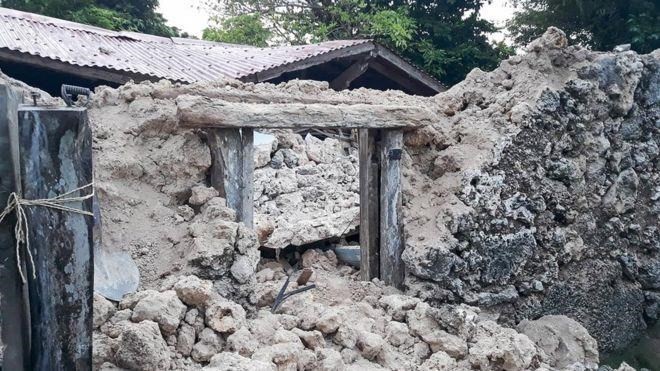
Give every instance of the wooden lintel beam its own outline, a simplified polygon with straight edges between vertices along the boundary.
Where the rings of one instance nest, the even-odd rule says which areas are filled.
[[[330,82],[329,86],[335,90],[343,90],[348,88],[353,81],[364,73],[368,69],[370,61],[373,57],[369,54],[368,56],[357,61],[351,65],[338,76]]]
[[[363,104],[304,104],[300,103],[278,104],[262,104],[225,102],[212,99],[207,97],[183,95],[176,98],[177,108],[177,117],[181,126],[191,128],[288,128],[292,129],[307,128],[372,128],[376,129],[389,128],[414,128],[430,124],[437,121],[437,116],[427,108],[420,106],[377,105]]]

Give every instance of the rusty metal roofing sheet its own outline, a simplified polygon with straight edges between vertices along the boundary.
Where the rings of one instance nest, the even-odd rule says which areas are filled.
[[[309,45],[260,48],[255,47],[176,38],[167,38],[130,32],[117,32],[67,21],[4,8],[0,8],[0,48],[64,62],[72,65],[104,68],[158,78],[187,82],[214,80],[226,77],[241,79],[280,66],[284,66],[335,51],[362,45],[372,44],[370,40],[338,40]]]

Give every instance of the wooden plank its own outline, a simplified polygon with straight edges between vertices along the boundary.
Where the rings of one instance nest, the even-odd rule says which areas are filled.
[[[34,370],[90,370],[92,365],[93,246],[93,218],[72,212],[61,211],[50,208],[34,206],[25,208],[29,229],[27,236],[34,259],[36,279],[29,279],[31,326],[31,363]],[[50,108],[23,106],[19,108],[19,140],[21,152],[21,175],[24,198],[29,199],[52,198],[92,182],[92,139],[85,109],[72,107]],[[72,207],[92,212],[92,199],[67,204]],[[27,273],[33,272],[30,265]]]
[[[376,105],[364,104],[305,104],[299,103],[277,104],[261,104],[225,102],[203,96],[183,95],[176,99],[179,124],[185,127],[194,128],[262,128],[266,129],[279,128],[315,128],[319,129],[328,128],[415,128],[437,122],[437,117],[431,110],[421,106]]]
[[[287,72],[297,71],[332,61],[337,59],[349,57],[373,51],[375,48],[375,44],[371,42],[367,42],[360,44],[334,50],[294,62],[276,66],[267,70],[256,72],[250,75],[240,78],[241,81],[250,82],[262,82],[276,78]]]
[[[408,82],[401,81],[405,84],[420,85],[426,88],[429,95],[434,95],[447,89],[444,85],[431,76],[394,53],[382,45],[377,45],[375,51],[379,60],[381,59],[392,65],[395,69],[398,75],[402,76]]]
[[[379,185],[380,181],[379,170],[378,154],[375,147],[375,138],[378,130],[368,129],[359,129],[359,162],[360,176],[359,180],[360,192],[360,236],[361,258],[361,279],[368,281],[374,278],[378,278],[380,269],[379,264],[379,254],[380,248],[378,240],[380,232],[379,219]]]
[[[330,87],[335,90],[343,90],[349,88],[350,84],[357,78],[363,74],[369,67],[369,63],[372,57],[370,55],[365,58],[362,58],[351,65],[338,76],[329,83]]]
[[[404,247],[403,240],[402,207],[402,190],[400,160],[403,148],[403,133],[399,130],[383,130],[379,147],[380,165],[380,270],[381,279],[387,284],[402,289],[405,273],[405,268],[401,256]]]
[[[4,347],[3,358],[0,368],[7,370],[29,370],[29,324],[27,292],[20,279],[16,263],[14,230],[15,220],[12,214],[0,226],[0,301],[1,343]],[[2,84],[0,88],[0,153],[4,154],[0,158],[0,208],[4,208],[10,193],[17,189],[12,155],[16,146],[10,143],[18,143],[10,139],[10,127],[13,127],[12,134],[16,131],[18,118],[17,112],[19,97],[9,86]]]
[[[236,211],[238,221],[244,223],[249,227],[253,227],[253,174],[254,170],[253,147],[253,130],[249,128],[241,129],[207,129],[208,142],[212,156],[211,181],[212,186],[218,190],[222,196],[226,198],[228,206]]]

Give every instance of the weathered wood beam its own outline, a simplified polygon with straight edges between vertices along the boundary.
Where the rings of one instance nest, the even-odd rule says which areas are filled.
[[[253,131],[250,127],[241,129],[207,129],[208,143],[212,153],[211,183],[227,201],[228,206],[236,211],[238,221],[249,227],[253,227],[253,176],[254,170],[253,147]]]
[[[362,58],[351,65],[338,76],[329,83],[330,88],[337,90],[343,90],[349,88],[350,84],[356,79],[360,76],[369,68],[369,64],[372,57],[369,55],[368,57]]]
[[[428,74],[417,68],[409,62],[392,52],[387,48],[380,45],[376,45],[375,53],[379,56],[376,60],[383,59],[396,68],[397,73],[386,75],[388,77],[396,78],[399,84],[410,86],[422,86],[429,90],[429,95],[434,95],[440,92],[447,90],[447,88],[434,78]]]
[[[379,147],[380,167],[380,277],[387,284],[402,289],[405,273],[405,267],[401,257],[404,245],[402,215],[402,190],[400,161],[403,149],[403,132],[399,130],[382,130]]]
[[[379,159],[375,144],[376,135],[379,131],[375,129],[359,129],[359,169],[360,173],[359,177],[360,195],[360,232],[361,264],[360,271],[362,280],[369,281],[374,278],[379,278],[380,263],[379,254],[380,249],[379,242],[380,227],[379,216],[379,194],[380,186]]]
[[[436,121],[436,115],[424,107],[408,106],[356,104],[352,105],[304,104],[297,103],[285,104],[261,104],[224,102],[205,97],[184,95],[175,99],[178,107],[177,115],[181,126],[192,128],[289,128],[293,129],[304,128],[372,128],[376,129],[385,128],[413,128],[430,124]]]
[[[93,217],[45,207],[34,206],[25,208],[29,229],[27,236],[34,259],[36,279],[28,279],[30,298],[31,328],[31,361],[33,370],[90,370],[92,366],[93,250]],[[19,110],[19,136],[23,197],[27,199],[52,198],[92,182],[92,139],[85,108],[49,108],[22,106]],[[92,212],[92,199],[70,203],[66,206]],[[28,276],[33,271],[28,265]],[[79,193],[71,196],[83,196]]]
[[[332,61],[338,59],[363,54],[374,50],[376,46],[371,42],[365,43],[337,49],[308,58],[305,58],[296,62],[281,65],[240,78],[241,81],[252,82],[261,82],[273,79],[278,77],[285,73],[304,69]]]
[[[1,342],[4,346],[2,365],[3,369],[20,371],[29,369],[29,326],[27,293],[19,277],[15,252],[14,225],[16,221],[12,215],[0,224],[0,302]],[[19,96],[8,85],[0,85],[0,154],[0,208],[4,208],[10,193],[17,190],[14,161],[16,138],[9,139],[17,133],[18,123],[17,109],[19,102]]]

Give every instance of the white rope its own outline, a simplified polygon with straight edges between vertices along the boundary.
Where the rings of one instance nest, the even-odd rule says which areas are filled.
[[[92,198],[94,195],[93,182],[86,185],[49,199],[43,199],[29,200],[21,198],[16,192],[12,192],[7,200],[7,204],[4,210],[0,215],[0,223],[13,211],[15,211],[17,220],[15,227],[17,267],[23,283],[27,283],[23,272],[20,251],[20,245],[25,243],[25,249],[29,259],[29,263],[32,269],[32,279],[36,278],[34,260],[30,248],[29,238],[27,238],[29,230],[29,226],[24,207],[27,206],[40,206],[58,210],[80,214],[84,215],[93,216],[93,213],[68,206],[66,204],[74,202],[80,202]],[[67,197],[74,193],[90,188],[92,192],[83,196]]]

